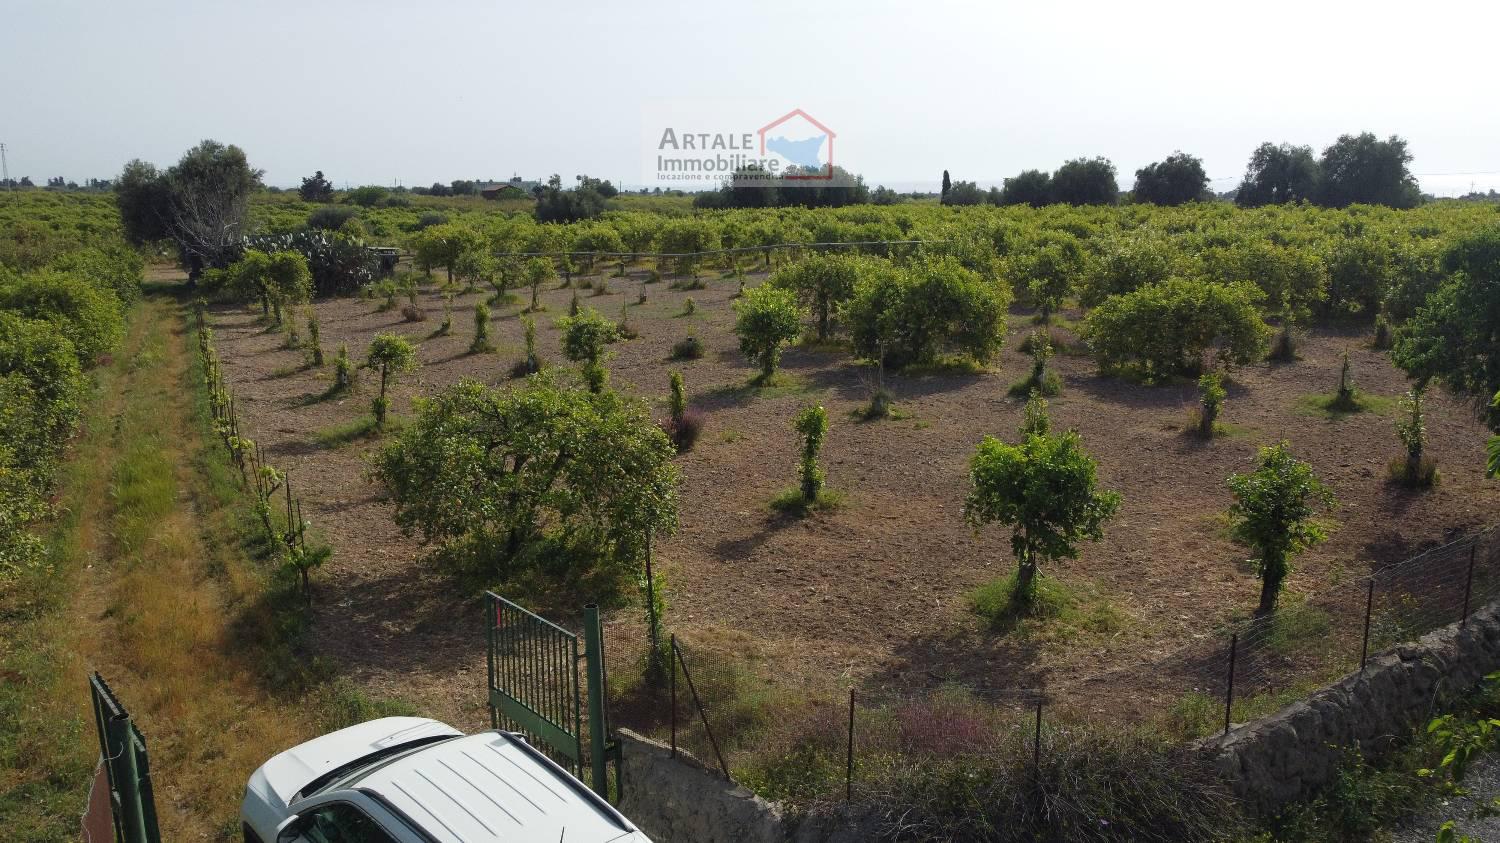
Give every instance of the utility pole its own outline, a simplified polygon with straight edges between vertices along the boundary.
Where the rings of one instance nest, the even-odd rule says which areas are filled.
[[[8,170],[8,163],[6,159],[6,145],[0,141],[0,183],[3,183],[7,189],[12,189],[9,181]]]

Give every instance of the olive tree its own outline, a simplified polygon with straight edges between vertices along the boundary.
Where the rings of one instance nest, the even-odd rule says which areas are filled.
[[[414,346],[404,337],[393,333],[383,333],[376,336],[369,347],[365,364],[369,368],[378,369],[380,373],[380,390],[371,407],[378,427],[383,426],[386,420],[388,408],[387,387],[396,374],[413,370],[418,364]]]
[[[1026,434],[1019,444],[1009,444],[992,437],[984,437],[970,463],[970,490],[964,502],[964,517],[975,529],[996,522],[1012,527],[1011,547],[1018,566],[1013,599],[1025,606],[1035,597],[1037,575],[1042,564],[1065,558],[1076,558],[1080,542],[1102,538],[1102,525],[1118,510],[1120,494],[1098,489],[1095,461],[1082,449],[1079,435],[1074,430],[1058,435],[1036,432]]]
[[[1254,554],[1251,560],[1262,583],[1257,615],[1269,615],[1275,611],[1277,599],[1291,570],[1291,559],[1296,553],[1321,541],[1326,537],[1326,532],[1314,517],[1334,504],[1332,492],[1314,474],[1309,464],[1294,457],[1286,441],[1260,449],[1257,468],[1254,472],[1232,475],[1227,482],[1236,499],[1229,509],[1233,538],[1251,549]]]
[[[397,524],[408,534],[482,553],[495,553],[505,572],[515,573],[524,560],[542,557],[523,553],[528,547],[550,542],[577,551],[590,562],[629,563],[643,550],[643,539],[651,533],[670,533],[676,526],[678,474],[672,460],[676,450],[638,402],[609,393],[596,394],[565,388],[543,373],[514,389],[500,390],[466,379],[422,402],[416,417],[375,458],[374,476],[392,493]]]
[[[735,303],[736,319],[735,330],[739,338],[741,351],[753,362],[760,366],[762,379],[768,379],[774,375],[782,346],[794,339],[799,334],[802,311],[795,294],[790,290],[766,284],[746,291]]]

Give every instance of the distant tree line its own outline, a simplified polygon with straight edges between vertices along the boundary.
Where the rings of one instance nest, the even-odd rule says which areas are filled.
[[[793,167],[780,174],[774,174],[759,165],[748,165],[736,170],[728,181],[716,191],[700,193],[695,198],[693,207],[703,209],[785,207],[837,207],[871,203],[872,194],[862,177],[835,165],[826,175],[820,170],[803,170]],[[881,187],[883,192],[876,204],[894,204],[896,194]]]
[[[1412,159],[1406,140],[1394,135],[1383,141],[1367,131],[1357,135],[1343,135],[1317,157],[1310,146],[1263,143],[1252,153],[1243,181],[1231,195],[1235,203],[1245,208],[1299,201],[1339,209],[1354,204],[1383,205],[1398,208],[1413,208],[1423,200],[1417,182],[1407,167]],[[1106,157],[1079,158],[1068,161],[1052,173],[1034,169],[1023,171],[987,192],[971,181],[953,181],[945,169],[940,202],[946,205],[1029,205],[1038,208],[1049,204],[1110,205],[1122,200],[1155,205],[1173,205],[1213,199],[1202,159],[1179,151],[1136,171],[1132,192],[1123,195],[1117,186],[1115,166]]]

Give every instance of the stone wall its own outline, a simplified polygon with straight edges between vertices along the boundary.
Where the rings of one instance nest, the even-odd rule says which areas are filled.
[[[744,787],[725,780],[722,774],[680,749],[674,759],[670,747],[622,728],[616,732],[621,745],[622,796],[619,809],[657,843],[785,843],[789,836],[779,807],[758,797]]]
[[[1203,741],[1200,747],[1253,810],[1271,813],[1333,781],[1345,748],[1355,746],[1368,758],[1379,758],[1400,736],[1476,686],[1485,675],[1500,668],[1500,604],[1492,604],[1471,616],[1466,626],[1454,624],[1370,658],[1363,673],[1355,673],[1270,716],[1232,729],[1229,734]]]

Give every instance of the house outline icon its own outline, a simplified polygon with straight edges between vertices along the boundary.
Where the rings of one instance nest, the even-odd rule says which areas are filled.
[[[758,130],[760,151],[761,156],[766,156],[766,138],[767,132],[795,117],[800,117],[807,121],[826,134],[828,146],[828,160],[823,172],[819,174],[795,175],[787,175],[782,177],[789,180],[831,180],[833,172],[833,149],[836,133],[800,108],[796,108]]]

